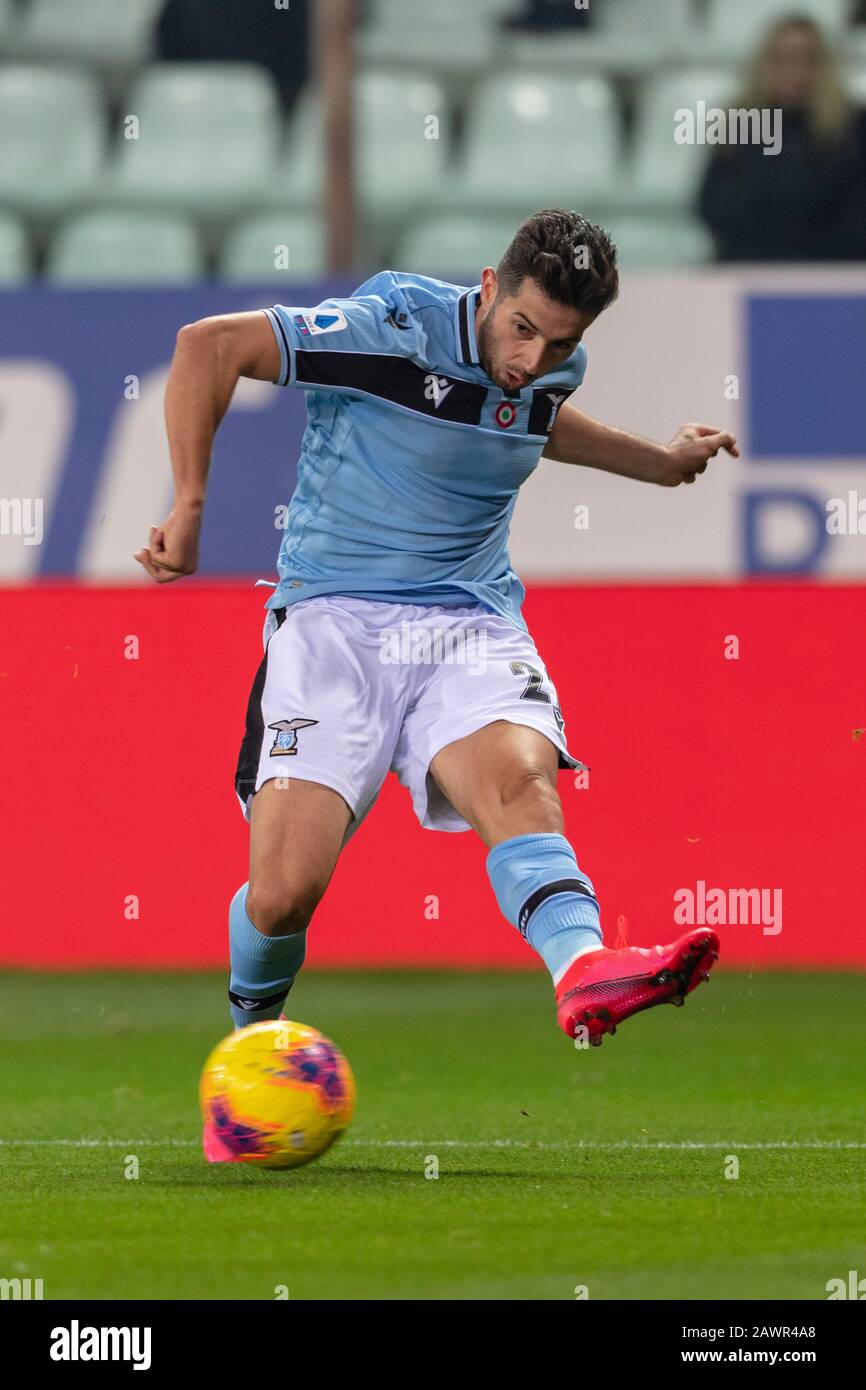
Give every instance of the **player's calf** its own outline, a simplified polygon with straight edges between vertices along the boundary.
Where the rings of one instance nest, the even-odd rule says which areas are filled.
[[[431,764],[431,772],[454,806],[490,848],[486,868],[501,911],[544,960],[555,982],[581,952],[598,949],[602,941],[598,904],[592,883],[578,865],[573,849],[564,835],[561,805],[556,787],[558,750],[547,736],[531,727],[500,719],[442,749]]]
[[[591,881],[579,867],[572,847],[562,834],[530,833],[512,837],[497,844],[488,855],[487,871],[501,911],[543,959],[555,983],[582,953],[597,950],[602,944],[599,907]]]
[[[352,812],[340,795],[325,786],[295,778],[280,784],[271,778],[253,796],[251,816],[250,882],[237,891],[229,911],[229,932],[231,953],[230,1010],[235,1027],[277,1018],[305,957],[307,926],[333,872]]]
[[[306,943],[306,926],[281,934],[264,933],[255,925],[248,911],[248,891],[250,886],[247,882],[238,890],[231,903],[229,917],[231,972],[228,992],[232,1019],[236,1028],[252,1023],[277,1018],[305,957]]]

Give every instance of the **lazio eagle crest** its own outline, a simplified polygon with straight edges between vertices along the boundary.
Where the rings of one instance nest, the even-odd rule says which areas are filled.
[[[291,720],[281,720],[271,724],[267,727],[275,731],[275,739],[270,751],[270,756],[297,755],[297,731],[305,727],[316,725],[319,721],[303,718],[296,718]]]

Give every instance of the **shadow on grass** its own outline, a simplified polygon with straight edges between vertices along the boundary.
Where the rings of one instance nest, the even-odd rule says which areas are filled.
[[[148,1188],[172,1189],[190,1187],[232,1190],[258,1189],[263,1185],[272,1184],[278,1191],[290,1184],[310,1191],[342,1188],[348,1191],[372,1183],[392,1185],[395,1179],[416,1186],[419,1182],[447,1184],[449,1179],[461,1179],[519,1182],[525,1185],[531,1179],[535,1184],[572,1183],[588,1180],[589,1175],[569,1173],[557,1174],[529,1174],[525,1171],[468,1167],[441,1169],[438,1179],[426,1179],[418,1167],[411,1171],[384,1166],[377,1167],[369,1166],[359,1167],[330,1165],[326,1168],[312,1169],[312,1165],[294,1169],[257,1169],[245,1164],[220,1163],[182,1171],[174,1177],[148,1181]]]

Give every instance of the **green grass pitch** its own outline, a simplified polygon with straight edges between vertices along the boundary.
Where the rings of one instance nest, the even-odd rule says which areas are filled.
[[[222,974],[7,975],[0,986],[3,1075],[0,1120],[0,1276],[42,1278],[47,1299],[273,1299],[282,1285],[291,1299],[571,1300],[584,1284],[591,1299],[826,1299],[826,1281],[866,1267],[866,1134],[863,1087],[866,1046],[866,980],[860,974],[717,974],[678,1010],[665,1005],[628,1021],[601,1048],[577,1051],[556,1028],[549,980],[542,973],[305,973],[290,997],[290,1016],[321,1028],[348,1054],[360,1091],[353,1127],[322,1160],[296,1172],[257,1172],[244,1165],[206,1165],[201,1155],[196,1090],[199,1070],[212,1045],[228,1031]],[[724,1176],[730,1154],[740,1161],[737,1179]],[[139,1177],[126,1178],[130,1155],[138,1159]],[[424,1177],[434,1156],[440,1176]]]

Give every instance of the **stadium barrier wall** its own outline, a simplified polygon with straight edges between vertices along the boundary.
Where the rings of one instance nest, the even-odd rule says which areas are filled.
[[[569,834],[600,895],[607,941],[645,945],[677,935],[689,919],[712,921],[724,903],[723,963],[755,968],[864,966],[863,885],[866,767],[866,604],[860,587],[792,582],[767,585],[531,586],[526,618],[558,687],[571,751],[590,766],[589,777],[559,776]],[[248,832],[232,786],[249,688],[260,659],[264,591],[248,581],[217,583],[190,579],[168,586],[95,587],[46,581],[1,592],[0,698],[3,782],[0,864],[3,886],[0,960],[6,967],[216,967],[226,964],[226,906],[247,873]],[[539,967],[532,952],[499,916],[485,875],[485,851],[473,835],[423,832],[415,821],[407,794],[390,776],[379,801],[346,850],[310,933],[310,966]]]
[[[743,459],[721,459],[696,488],[645,489],[610,475],[544,461],[521,491],[512,534],[512,557],[520,574],[559,581],[661,578],[716,580],[787,575],[866,580],[866,399],[862,379],[866,350],[866,268],[826,269],[807,266],[624,277],[620,297],[587,333],[588,371],[575,400],[599,418],[660,439],[670,438],[683,421],[700,420],[738,433]],[[277,301],[303,306],[352,289],[344,281],[242,289],[210,285],[196,290],[12,291],[0,295],[0,500],[42,499],[44,532],[38,543],[5,524],[0,545],[0,582],[72,575],[120,584],[144,578],[132,559],[150,523],[164,518],[173,490],[164,437],[162,397],[176,332],[181,324],[208,314],[254,308]],[[276,558],[283,507],[292,494],[305,406],[301,392],[242,381],[216,440],[201,560],[202,574],[269,575]]]

